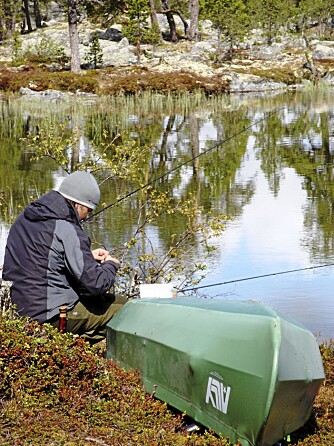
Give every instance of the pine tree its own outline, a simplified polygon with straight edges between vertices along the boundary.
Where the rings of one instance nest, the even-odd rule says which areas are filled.
[[[218,59],[220,58],[221,48],[221,38],[224,38],[229,45],[229,51],[230,57],[232,57],[234,45],[242,41],[246,35],[249,28],[250,21],[250,17],[247,11],[247,6],[244,0],[201,0],[201,14],[203,18],[211,20],[218,31],[218,45],[217,49]]]
[[[151,43],[158,43],[160,39],[160,35],[159,31],[155,28],[149,28],[148,24],[148,20],[150,16],[151,12],[149,4],[146,0],[128,0],[128,9],[127,13],[129,19],[127,24],[123,28],[123,35],[125,36],[136,45],[137,53],[137,60],[140,64],[140,58],[141,50],[140,46],[142,41],[145,41]]]
[[[102,65],[103,63],[103,51],[100,44],[97,32],[95,32],[92,37],[87,55],[86,54],[86,59],[88,63],[92,64],[95,69]]]

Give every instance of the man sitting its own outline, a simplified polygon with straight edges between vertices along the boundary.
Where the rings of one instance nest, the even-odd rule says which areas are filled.
[[[91,250],[90,240],[80,224],[97,205],[100,199],[100,189],[94,177],[88,172],[77,171],[65,178],[57,191],[52,190],[26,207],[16,220],[10,230],[5,251],[3,279],[14,282],[11,289],[11,298],[19,315],[26,316],[42,324],[47,322],[59,327],[59,307],[67,305],[67,331],[82,336],[92,343],[97,342],[105,337],[105,328],[107,323],[126,301],[126,298],[118,297],[108,293],[114,282],[120,263],[104,249]]]

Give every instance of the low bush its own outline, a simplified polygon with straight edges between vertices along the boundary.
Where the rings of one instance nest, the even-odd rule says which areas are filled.
[[[18,71],[6,70],[0,70],[0,90],[12,92],[16,92],[20,90],[21,87],[30,88],[36,91],[43,91],[49,89],[71,92],[81,91],[89,93],[95,93],[98,89],[98,79],[89,72],[85,72],[77,74],[67,71],[55,72],[51,72],[46,69],[40,68],[35,68],[31,66],[26,66]]]
[[[173,415],[163,403],[155,400],[143,390],[137,373],[125,371],[113,361],[104,359],[82,339],[69,334],[61,334],[49,325],[42,326],[24,319],[16,319],[2,318],[0,322],[0,445],[55,445],[80,446],[97,444],[118,446],[123,445],[227,445],[228,442],[210,433],[190,435],[182,429],[182,417]]]
[[[102,91],[107,94],[128,93],[136,93],[146,91],[165,93],[170,92],[192,92],[201,90],[205,93],[211,94],[212,93],[219,94],[227,91],[228,83],[217,76],[213,78],[209,78],[182,71],[178,72],[168,73],[151,72],[144,69],[138,69],[133,71],[119,72],[112,70],[106,70],[101,75]]]
[[[18,35],[14,36],[13,53],[13,65],[16,66],[20,65],[24,61],[31,63],[49,63],[54,62],[62,64],[68,63],[69,59],[65,54],[65,48],[56,41],[49,37],[42,35],[38,42],[28,47],[23,51],[22,48],[22,43]]]
[[[214,78],[207,78],[184,72],[174,73],[162,73],[150,72],[144,69],[126,71],[111,69],[107,69],[83,71],[78,74],[67,71],[50,72],[47,68],[40,67],[36,68],[31,65],[23,67],[19,70],[15,70],[0,69],[0,90],[4,91],[17,92],[22,87],[31,88],[37,91],[49,89],[72,92],[80,91],[89,93],[108,94],[131,94],[146,91],[166,93],[173,92],[192,92],[200,90],[206,94],[216,93],[217,94],[227,92],[228,83],[218,76]]]
[[[190,434],[183,429],[183,417],[170,412],[166,405],[154,399],[144,391],[137,373],[132,371],[127,372],[113,361],[102,358],[103,348],[91,347],[80,338],[69,334],[62,334],[48,325],[41,326],[22,318],[14,319],[0,317],[0,441],[3,446],[18,445],[48,445],[85,446],[96,444],[104,446],[139,445],[143,446],[154,445],[228,446],[227,440],[207,431]],[[302,429],[290,435],[289,440],[280,444],[288,445],[309,446],[313,445],[330,446],[334,445],[334,342],[322,343],[320,348],[325,368],[326,378],[316,399],[310,419]]]

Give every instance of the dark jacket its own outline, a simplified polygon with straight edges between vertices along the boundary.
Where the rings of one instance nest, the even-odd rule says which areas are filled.
[[[13,282],[11,293],[12,299],[20,315],[27,316],[42,323],[59,314],[59,307],[66,303],[70,310],[79,299],[79,294],[90,295],[93,300],[95,296],[105,294],[113,284],[117,270],[117,265],[111,261],[100,263],[95,260],[91,252],[89,236],[82,230],[75,209],[62,195],[55,191],[51,191],[29,205],[17,218],[10,230],[6,246],[3,273],[3,278]]]

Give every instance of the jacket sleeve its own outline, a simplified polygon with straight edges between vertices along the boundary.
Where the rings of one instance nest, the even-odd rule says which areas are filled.
[[[118,267],[115,262],[109,261],[101,263],[95,260],[91,251],[89,238],[81,228],[77,227],[66,221],[61,221],[57,232],[61,233],[65,267],[76,281],[79,288],[83,288],[86,294],[94,296],[105,294],[114,283]]]

